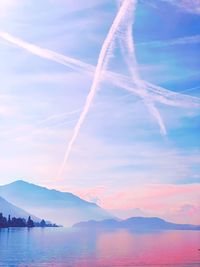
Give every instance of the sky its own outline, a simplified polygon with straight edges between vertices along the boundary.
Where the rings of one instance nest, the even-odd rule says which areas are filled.
[[[135,215],[158,216],[178,222],[200,223],[198,215],[200,208],[200,141],[199,137],[200,119],[200,0],[137,0],[114,1],[106,0],[46,0],[42,1],[24,0],[1,0],[0,7],[0,178],[0,184],[5,184],[20,179],[59,190],[72,192],[87,200],[94,202],[116,215],[124,218]],[[104,42],[120,9],[123,11],[123,4],[126,9],[109,43]],[[95,93],[85,115],[83,113],[86,99],[96,76]],[[81,115],[83,119],[80,128],[65,161],[63,161]],[[101,66],[99,59],[103,45],[106,49],[100,72],[96,72]]]

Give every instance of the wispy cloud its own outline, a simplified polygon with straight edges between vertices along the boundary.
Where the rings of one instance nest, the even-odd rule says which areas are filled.
[[[169,3],[174,5],[180,8],[186,12],[198,14],[200,14],[200,0],[163,0],[161,1],[169,2]]]
[[[135,212],[143,213],[147,216],[158,216],[175,222],[190,223],[194,223],[198,224],[199,222],[198,212],[200,208],[198,204],[199,194],[200,185],[196,184],[190,185],[157,184],[151,185],[146,184],[145,186],[124,187],[117,191],[113,191],[106,187],[102,186],[74,191],[75,193],[84,198],[89,200],[96,199],[100,205],[109,210],[114,211],[117,216],[121,215],[124,211],[130,215],[127,216],[133,216]],[[120,204],[118,200],[119,200],[120,198]],[[138,206],[140,209],[139,211]]]
[[[107,1],[109,0],[92,0],[82,1],[84,0],[74,2],[73,0],[68,0],[67,2],[64,0],[58,0],[60,1],[54,0],[49,0],[51,3],[62,6],[62,7],[64,6],[67,10],[65,11],[70,12],[77,12],[82,11],[86,9],[91,9],[104,4],[109,2]]]
[[[181,9],[183,11],[189,13],[200,14],[200,1],[198,0],[160,0],[163,2],[169,3],[174,6]],[[141,3],[149,6],[155,9],[158,9],[158,1],[154,0],[140,0]]]
[[[136,44],[138,46],[147,46],[162,47],[178,45],[199,44],[197,43],[200,43],[200,35],[195,35],[193,36],[187,36],[179,38],[176,38],[168,40],[160,41],[156,41],[140,43]]]
[[[75,110],[67,112],[56,114],[50,116],[44,119],[39,121],[38,123],[39,125],[49,123],[47,122],[57,121],[59,119],[65,119],[72,116],[73,115],[78,114],[83,110],[81,109],[75,109]]]
[[[8,117],[12,116],[15,112],[15,110],[11,107],[3,105],[5,106],[2,106],[1,104],[0,109],[0,117]]]
[[[0,7],[0,18],[2,17],[6,17],[8,13],[18,6],[22,5],[24,2],[24,0],[20,0],[16,2],[17,1],[9,0],[1,0]]]

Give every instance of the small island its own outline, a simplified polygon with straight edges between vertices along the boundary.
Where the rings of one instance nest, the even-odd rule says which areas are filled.
[[[20,227],[26,227],[30,228],[35,227],[59,227],[58,225],[47,222],[43,219],[39,222],[34,222],[31,218],[31,216],[29,216],[27,220],[23,218],[19,218],[13,217],[11,218],[10,214],[8,217],[9,218],[4,217],[2,213],[0,213],[0,228]]]

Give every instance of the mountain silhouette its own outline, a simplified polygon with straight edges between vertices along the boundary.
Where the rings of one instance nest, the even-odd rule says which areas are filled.
[[[116,219],[97,221],[92,220],[85,222],[81,222],[74,225],[74,227],[82,228],[97,229],[117,229],[115,228],[129,229],[137,231],[142,231],[163,230],[200,230],[200,225],[180,224],[169,222],[159,218],[155,217],[133,217],[125,220],[114,220]]]
[[[32,217],[34,221],[39,222],[40,220],[40,219],[34,216],[22,209],[12,204],[6,200],[4,198],[0,197],[0,213],[4,213],[3,214],[7,219],[9,215],[12,217],[20,218],[24,218],[26,219],[30,216]]]
[[[95,204],[84,200],[73,194],[68,192],[61,192],[53,189],[53,190],[23,181],[24,180],[20,180],[6,185],[0,186],[0,195],[12,203],[16,205],[41,218],[45,218],[50,221],[52,221],[65,226],[70,226],[75,223],[82,221],[91,220],[100,220],[113,218],[113,216]]]

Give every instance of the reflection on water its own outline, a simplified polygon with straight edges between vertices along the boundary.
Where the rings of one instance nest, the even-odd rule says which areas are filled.
[[[148,233],[136,233],[124,230],[102,231],[83,231],[75,229],[57,228],[47,228],[43,229],[37,228],[33,229],[19,228],[11,229],[0,229],[0,266],[7,267],[14,266],[25,267],[25,266],[38,267],[48,266],[61,267],[67,266],[88,267],[131,266],[180,266],[185,267],[196,266],[200,266],[200,232],[194,231],[172,231]]]

